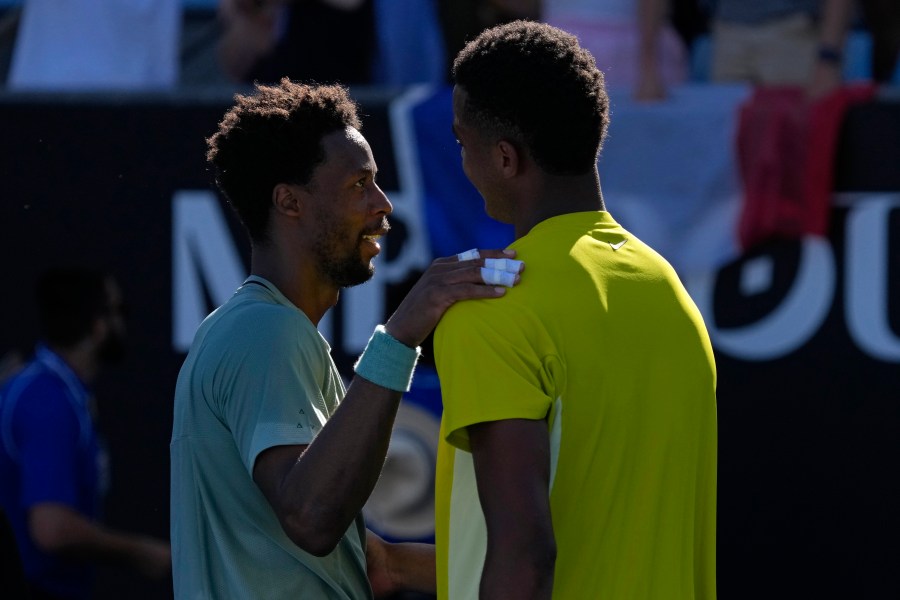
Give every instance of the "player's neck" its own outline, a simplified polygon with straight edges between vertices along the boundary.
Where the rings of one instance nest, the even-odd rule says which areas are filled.
[[[529,197],[519,205],[521,209],[515,223],[515,233],[517,239],[525,235],[538,223],[553,217],[571,213],[606,210],[598,175],[595,171],[588,174],[577,176],[555,176],[543,174],[531,187]]]
[[[271,244],[254,246],[251,255],[251,274],[261,277],[271,282],[284,296],[307,316],[313,324],[317,325],[328,309],[336,304],[339,290],[333,285],[323,280],[315,266],[308,256],[295,252],[286,252]]]

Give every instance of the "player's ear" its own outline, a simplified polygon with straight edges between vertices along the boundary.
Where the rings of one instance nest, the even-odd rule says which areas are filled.
[[[273,188],[272,195],[272,205],[276,212],[289,216],[300,216],[303,204],[302,199],[303,190],[297,184],[279,183]]]
[[[520,149],[512,142],[501,138],[495,145],[493,149],[495,164],[503,178],[511,178],[519,173],[521,166],[521,158]]]

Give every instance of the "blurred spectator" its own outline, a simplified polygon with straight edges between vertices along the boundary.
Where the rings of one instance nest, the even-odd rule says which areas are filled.
[[[438,14],[436,0],[375,0],[375,21],[377,36],[377,57],[374,68],[373,83],[377,84],[400,85],[426,83],[433,84],[444,84],[448,66]]]
[[[273,83],[286,76],[293,80],[314,81],[319,83],[366,84],[372,80],[372,59],[375,47],[373,0],[220,0],[219,11],[223,31],[218,54],[224,73],[237,82]]]
[[[521,18],[530,19],[538,19],[540,12],[540,0],[438,0],[438,14],[447,57],[455,57],[467,42],[489,27]],[[450,82],[450,64],[448,63],[444,80]]]
[[[900,84],[900,72],[897,67],[898,57],[900,53],[900,3],[896,0],[862,0],[861,3],[866,24],[872,39],[872,78],[876,83],[892,82]]]
[[[670,0],[670,11],[669,20],[684,42],[689,49],[689,53],[693,53],[695,43],[702,38],[708,38],[710,23],[710,0]]]
[[[182,8],[181,0],[97,0],[86,2],[51,0],[25,0],[18,28],[8,79],[9,88],[32,90],[159,89],[171,88],[177,84]]]
[[[39,280],[36,293],[43,339],[32,360],[0,389],[0,509],[6,513],[14,531],[32,598],[90,598],[93,575],[89,563],[101,562],[131,566],[151,578],[165,578],[171,570],[169,544],[153,538],[111,530],[99,524],[102,498],[108,486],[108,459],[95,426],[94,405],[90,385],[103,368],[122,357],[124,350],[124,325],[121,293],[112,278],[84,268],[49,269]]]
[[[736,138],[737,155],[743,190],[743,200],[738,221],[738,236],[744,249],[775,239],[798,239],[806,235],[825,236],[829,230],[837,147],[841,125],[846,112],[852,105],[869,101],[874,93],[873,85],[843,85],[844,49],[855,7],[854,0],[718,0],[713,15],[712,81],[745,81],[755,86],[752,96],[741,107]]]
[[[837,88],[841,83],[843,54],[846,36],[853,13],[854,0],[718,0],[713,13],[712,52],[712,80],[717,82],[734,81],[745,81],[763,85],[804,85],[811,97],[820,97]]]
[[[688,76],[688,55],[684,42],[672,26],[668,18],[669,1],[663,0],[542,0],[541,20],[578,36],[581,45],[593,54],[599,68],[604,74],[608,88],[630,88],[637,100],[657,100],[664,97],[666,87],[684,82]]]

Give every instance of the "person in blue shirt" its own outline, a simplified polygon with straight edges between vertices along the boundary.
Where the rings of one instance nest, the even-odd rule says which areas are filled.
[[[120,359],[124,352],[125,329],[121,293],[113,277],[83,268],[52,268],[40,276],[35,293],[43,336],[30,361],[0,387],[0,509],[6,514],[14,533],[32,598],[90,598],[93,578],[91,563],[102,562],[132,566],[150,577],[161,578],[169,575],[171,558],[168,542],[112,530],[100,524],[101,504],[108,482],[107,457],[94,422],[93,399],[90,386],[103,367]]]

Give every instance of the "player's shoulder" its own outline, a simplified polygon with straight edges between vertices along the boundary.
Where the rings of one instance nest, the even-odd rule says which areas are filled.
[[[237,333],[256,334],[277,334],[285,328],[292,329],[296,327],[303,329],[313,327],[307,316],[296,307],[283,304],[269,297],[268,296],[236,296],[217,310],[212,316],[216,316],[218,321],[217,327],[233,330]]]
[[[449,309],[437,326],[436,336],[444,336],[448,334],[452,337],[461,336],[465,338],[474,334],[483,337],[506,336],[516,330],[527,327],[537,319],[534,303],[527,294],[521,294],[520,286],[506,290],[505,296],[497,298],[461,301],[457,303]]]
[[[271,356],[289,351],[293,352],[318,334],[308,318],[296,308],[269,301],[254,299],[233,299],[220,307],[205,320],[198,331],[191,349],[196,358],[202,362],[219,360],[223,357],[237,353],[242,356],[252,355]]]

